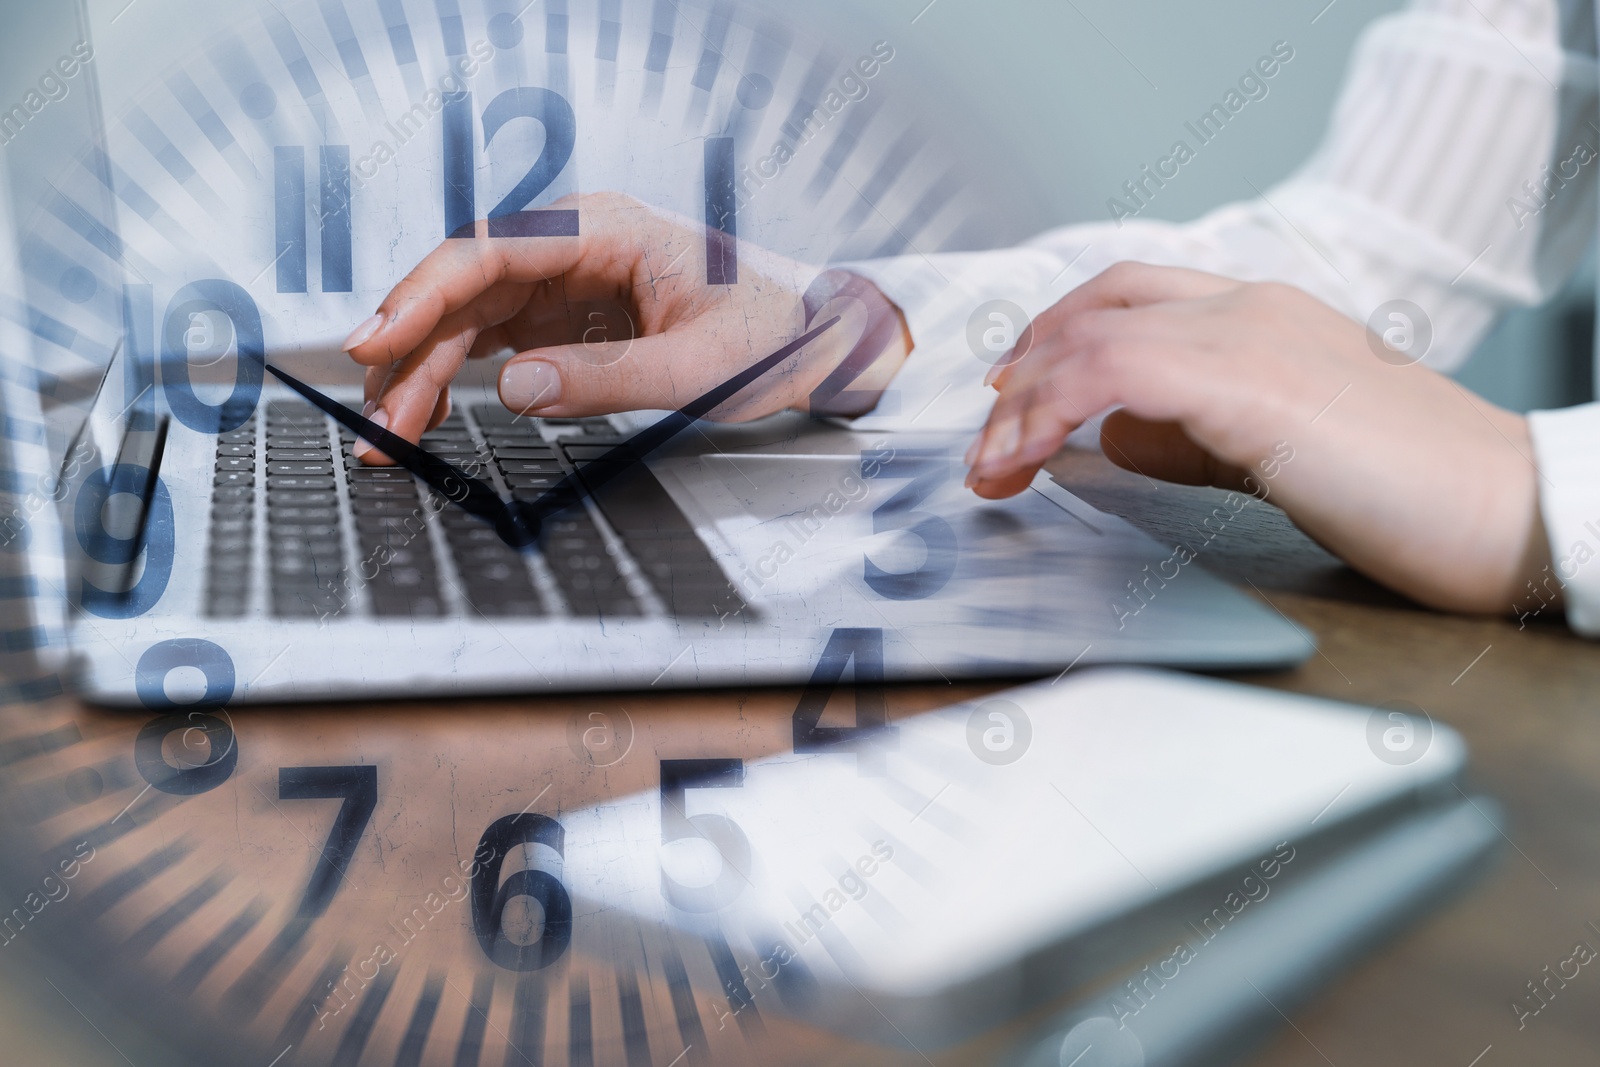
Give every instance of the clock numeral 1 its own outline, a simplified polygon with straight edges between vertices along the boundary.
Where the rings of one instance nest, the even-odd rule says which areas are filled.
[[[738,279],[737,242],[737,200],[734,138],[729,137],[714,137],[706,139],[704,153],[704,193],[706,236],[706,279],[708,285],[734,285]]]
[[[299,146],[283,146],[275,149],[274,172],[277,292],[284,293],[308,293],[308,255],[309,237],[305,148]],[[330,145],[320,147],[320,195],[319,212],[322,292],[353,292],[350,156],[348,146]]]

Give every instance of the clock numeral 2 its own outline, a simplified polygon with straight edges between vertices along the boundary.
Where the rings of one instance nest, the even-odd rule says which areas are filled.
[[[704,194],[706,237],[706,279],[708,285],[732,285],[738,282],[737,238],[737,202],[735,152],[735,140],[730,137],[713,137],[706,140],[704,151]]]
[[[282,293],[308,293],[308,229],[305,149],[297,145],[275,148],[275,211],[277,292]],[[319,207],[322,291],[328,293],[353,292],[350,155],[348,145],[325,145],[320,148],[320,203]]]
[[[570,160],[576,141],[576,115],[570,103],[562,96],[546,88],[518,87],[501,92],[485,109],[482,118],[486,152],[499,130],[514,119],[536,119],[545,129],[543,149],[514,188],[487,216],[489,238],[579,235],[579,211],[572,209],[525,209],[552,185]],[[476,153],[471,92],[446,94],[442,118],[445,237],[468,238],[474,236],[476,215]]]
[[[378,794],[378,774],[375,765],[296,767],[281,768],[279,774],[279,798],[284,800],[340,798],[344,800],[317,861],[299,911],[301,916],[314,917],[324,914],[343,881],[358,843],[374,813]]]

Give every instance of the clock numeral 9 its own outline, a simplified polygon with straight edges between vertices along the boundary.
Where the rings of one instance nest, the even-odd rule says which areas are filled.
[[[543,149],[514,188],[488,215],[488,237],[578,236],[579,211],[568,209],[524,210],[553,184],[569,162],[576,143],[576,115],[570,103],[562,96],[546,88],[520,87],[503,91],[485,108],[482,118],[485,151],[505,124],[520,118],[535,119],[545,128]],[[446,94],[443,112],[443,184],[446,238],[474,237],[476,217],[476,153],[471,92]]]
[[[243,288],[225,279],[206,279],[183,286],[170,301],[163,322],[160,366],[163,390],[173,415],[184,425],[200,433],[224,433],[238,428],[251,416],[258,404],[264,379],[264,332],[258,306]],[[155,429],[154,407],[155,365],[152,334],[149,327],[153,320],[151,289],[149,285],[127,285],[124,294],[125,313],[128,324],[127,350],[124,354],[129,426],[133,430]],[[228,397],[219,405],[206,404],[195,392],[189,373],[191,331],[198,315],[223,314],[231,325],[236,353],[234,386]]]
[[[558,878],[549,872],[531,867],[518,870],[501,882],[501,870],[510,853],[521,846],[544,845],[559,855],[564,855],[564,829],[557,821],[540,814],[522,813],[499,818],[485,831],[476,850],[470,884],[472,924],[482,950],[491,961],[507,970],[528,971],[542,969],[559,960],[569,947],[572,934],[572,906],[570,897]],[[521,897],[537,902],[543,912],[539,939],[526,943],[508,937],[505,928],[507,905]]]
[[[103,590],[86,576],[81,578],[79,604],[85,611],[106,619],[130,619],[145,614],[159,602],[170,581],[175,558],[175,512],[169,491],[157,474],[142,465],[120,463],[91,472],[80,487],[74,508],[74,523],[77,539],[86,557],[98,564],[120,568],[131,567],[141,554],[145,561],[138,582],[124,590]],[[144,513],[142,522],[128,534],[106,528],[106,505],[112,498],[124,495],[140,500]]]
[[[227,652],[215,643],[200,639],[173,639],[154,645],[142,655],[135,669],[135,686],[141,702],[149,709],[166,712],[143,727],[135,740],[135,762],[140,773],[151,786],[169,795],[190,796],[208,792],[229,780],[238,763],[238,747],[231,723],[212,712],[224,712],[235,691],[235,667]],[[182,667],[195,667],[204,673],[205,688],[199,701],[181,705],[167,696],[164,683],[172,670]],[[177,764],[170,762],[165,752],[170,736],[181,731],[179,746],[181,753],[199,753],[203,743],[207,753],[196,763],[179,756]]]
[[[682,910],[693,912],[712,912],[724,907],[738,897],[747,883],[752,855],[748,839],[739,826],[726,816],[716,814],[686,815],[685,798],[687,790],[695,788],[738,788],[743,786],[744,770],[742,759],[713,759],[660,760],[660,797],[663,846],[681,840],[698,837],[708,841],[717,851],[722,864],[716,878],[705,886],[686,886],[675,881],[663,870],[661,876],[662,893],[670,904]]]

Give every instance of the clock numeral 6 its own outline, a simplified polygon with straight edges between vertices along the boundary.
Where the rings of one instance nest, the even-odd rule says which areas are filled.
[[[173,639],[154,645],[142,655],[135,669],[135,686],[141,701],[148,709],[166,712],[143,727],[135,740],[135,762],[140,773],[153,788],[172,795],[191,796],[211,791],[229,779],[237,766],[238,748],[232,724],[223,716],[235,690],[235,667],[227,652],[215,643],[201,639]],[[198,668],[205,677],[205,688],[199,701],[182,705],[167,696],[164,685],[170,672],[181,667]],[[180,734],[173,745],[172,734]]]
[[[554,874],[531,866],[514,872],[501,883],[501,871],[512,851],[527,845],[531,863],[533,846],[542,845],[563,856],[565,831],[558,821],[541,814],[521,813],[497,819],[484,833],[476,850],[470,884],[471,917],[474,931],[486,956],[497,965],[512,971],[537,971],[559,960],[570,945],[572,933],[572,905],[569,893]],[[524,940],[508,935],[506,907],[521,897],[537,903],[543,912],[539,938]]]

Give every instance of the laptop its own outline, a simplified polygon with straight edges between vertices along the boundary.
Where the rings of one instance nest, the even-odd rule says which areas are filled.
[[[353,434],[250,362],[275,359],[274,324],[214,314],[246,289],[235,282],[202,282],[187,332],[156,331],[150,282],[84,245],[119,249],[114,166],[102,154],[103,126],[86,63],[82,89],[47,114],[61,148],[44,156],[8,150],[5,163],[34,170],[9,186],[19,276],[8,310],[30,333],[32,382],[18,372],[6,398],[15,426],[34,426],[65,489],[60,499],[69,635],[83,693],[98,701],[136,702],[138,657],[173,636],[204,637],[230,659],[235,701],[798,682],[832,669],[844,643],[859,643],[853,669],[861,681],[1056,674],[1072,665],[1136,662],[1207,668],[1274,667],[1301,661],[1313,648],[1308,635],[1276,612],[1193,566],[1171,580],[1152,578],[1174,550],[1084,503],[1044,474],[1016,499],[987,503],[961,487],[964,435],[867,433],[795,413],[740,426],[696,422],[627,473],[545,521],[537,542],[520,550],[402,470],[367,468],[352,457]],[[531,498],[607,453],[653,416],[558,421],[518,417],[500,406],[487,377],[457,382],[454,412],[421,446],[487,481],[502,498]],[[360,409],[342,353],[297,349],[291,365],[334,399]],[[74,294],[61,268],[80,254],[103,268]],[[188,363],[156,358],[177,347]]]

